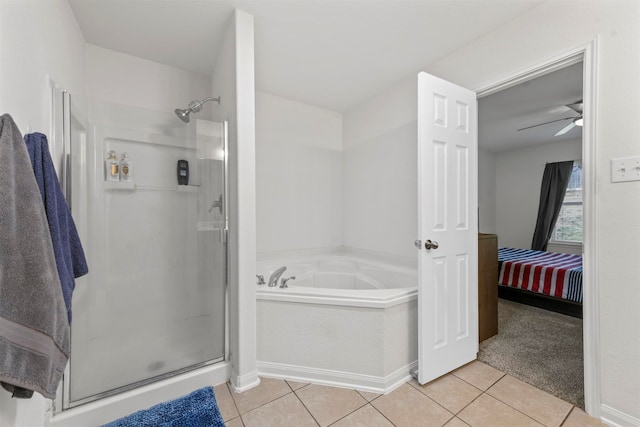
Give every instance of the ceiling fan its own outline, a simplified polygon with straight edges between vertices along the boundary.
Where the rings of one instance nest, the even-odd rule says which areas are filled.
[[[576,102],[571,104],[567,104],[565,106],[578,113],[578,116],[559,119],[550,121],[519,129],[516,131],[520,131],[556,122],[570,120],[572,121],[553,135],[556,136],[564,135],[576,126],[583,126],[583,117],[582,113],[583,109],[583,102],[584,101],[580,100]]]

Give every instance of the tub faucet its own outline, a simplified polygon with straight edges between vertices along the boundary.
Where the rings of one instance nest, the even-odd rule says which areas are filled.
[[[290,280],[295,280],[296,278],[296,276],[292,276],[288,278],[283,278],[281,281],[280,289],[281,288],[288,288],[287,282]]]
[[[268,287],[273,287],[277,286],[277,283],[280,277],[286,269],[286,266],[282,266],[273,272],[269,278]]]

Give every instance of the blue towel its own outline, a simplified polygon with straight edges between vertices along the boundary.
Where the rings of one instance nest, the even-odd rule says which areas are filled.
[[[44,205],[52,241],[59,278],[70,325],[72,317],[71,307],[72,295],[75,285],[74,279],[88,273],[88,267],[82,246],[73,220],[55,171],[54,165],[50,155],[46,135],[39,133],[32,133],[24,136],[36,179]]]

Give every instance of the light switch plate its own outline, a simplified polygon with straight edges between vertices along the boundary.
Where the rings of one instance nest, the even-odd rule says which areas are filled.
[[[626,158],[614,159],[611,160],[611,182],[640,181],[640,156]]]

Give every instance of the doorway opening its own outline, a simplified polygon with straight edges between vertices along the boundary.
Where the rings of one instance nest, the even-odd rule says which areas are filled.
[[[595,270],[592,254],[595,236],[595,222],[593,205],[594,161],[595,146],[593,121],[595,105],[594,74],[595,70],[594,45],[590,44],[486,88],[477,91],[479,102],[479,230],[497,234],[499,245],[529,248],[535,224],[542,173],[545,163],[555,161],[550,157],[556,150],[562,158],[556,160],[580,160],[582,173],[583,208],[581,245],[577,242],[552,241],[547,250],[583,254],[583,274],[582,323],[571,317],[565,318],[572,324],[578,323],[583,331],[572,331],[578,346],[584,355],[583,364],[577,368],[584,373],[584,401],[575,402],[593,416],[599,416],[599,407],[597,375],[598,367],[595,362],[598,337],[597,306],[592,278]],[[508,148],[508,136],[502,135],[502,142],[498,141],[500,134],[488,135],[484,132],[484,104],[490,104],[494,94],[497,105],[501,107],[503,117],[528,114],[529,123],[508,130],[512,132],[532,126],[519,134],[532,129],[538,137],[546,131],[549,139],[536,147],[536,142],[529,141],[533,148],[524,145]],[[578,90],[561,85],[553,89],[536,87],[537,83],[553,79],[555,74],[569,78],[579,76]],[[558,138],[553,136],[578,115],[584,115],[586,125],[580,129],[573,127]],[[543,164],[537,178],[527,177],[527,169],[544,157]],[[513,314],[513,303],[504,301],[503,315]],[[534,224],[517,224],[523,215],[519,209],[528,210],[524,217]],[[579,113],[569,107],[581,100],[584,107]],[[522,157],[525,153],[526,158],[518,170],[518,156]],[[528,92],[535,92],[530,102],[523,96]],[[540,365],[531,371],[540,374],[544,367]],[[546,93],[549,98],[546,107],[541,103]],[[494,186],[487,185],[491,180],[491,166],[493,170]],[[517,188],[517,182],[526,183],[527,188]],[[536,188],[533,197],[528,189],[532,186]],[[515,139],[526,140],[522,134]],[[533,384],[544,389],[540,384]],[[554,99],[551,95],[560,96]]]

